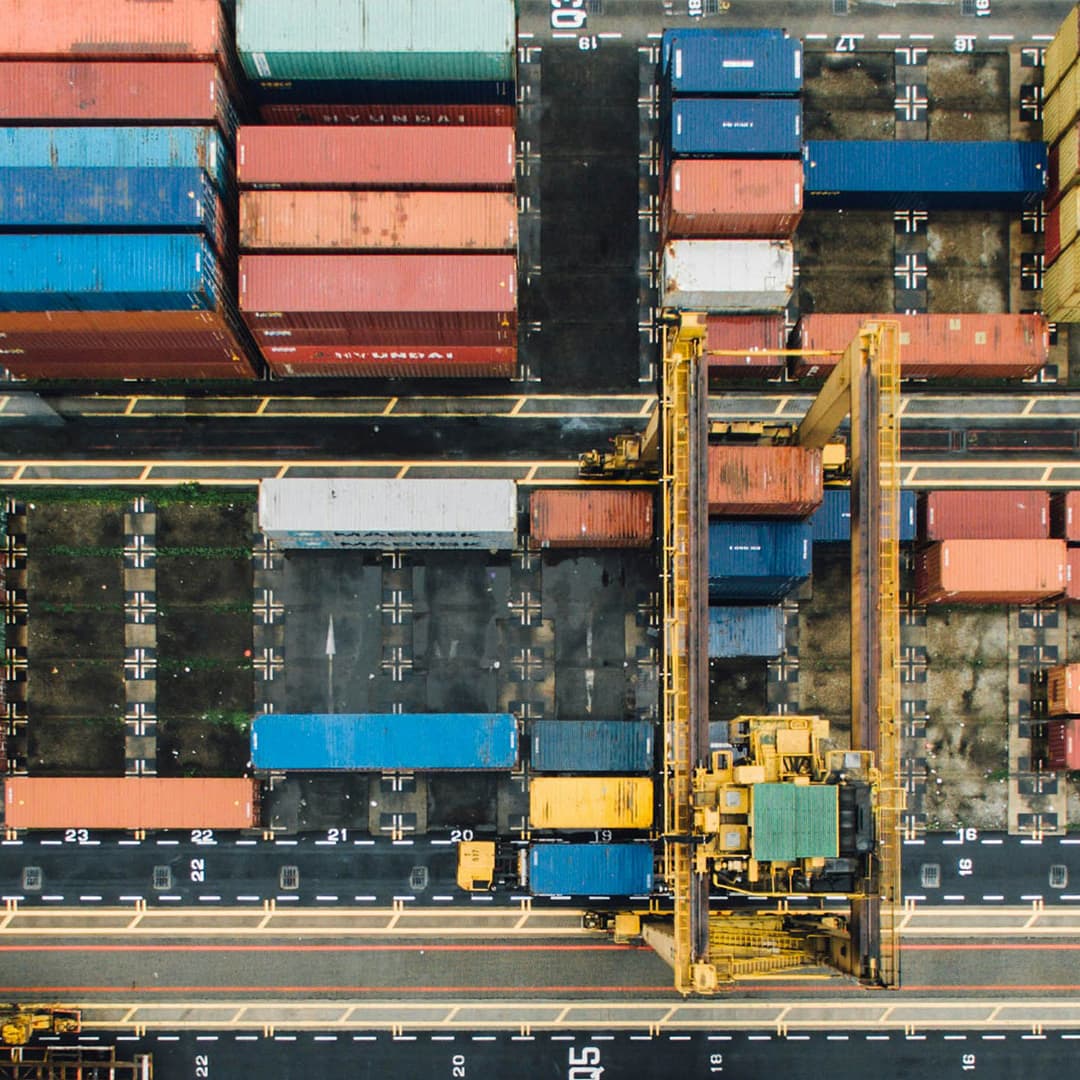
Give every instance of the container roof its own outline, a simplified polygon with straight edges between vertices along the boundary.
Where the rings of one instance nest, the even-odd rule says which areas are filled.
[[[797,859],[818,857],[835,858],[838,854],[838,787],[830,785],[798,785],[787,783],[755,784],[752,790],[751,855],[759,861],[789,861]]]

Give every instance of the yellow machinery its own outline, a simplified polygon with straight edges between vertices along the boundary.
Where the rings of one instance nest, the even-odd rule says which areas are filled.
[[[476,842],[463,842],[458,845],[457,886],[467,892],[491,890],[494,881],[496,858],[496,843],[484,841]]]
[[[0,1080],[89,1080],[95,1078],[116,1080],[153,1080],[153,1062],[150,1054],[133,1054],[129,1060],[118,1059],[115,1046],[39,1046],[12,1048],[7,1058],[0,1058]]]
[[[61,1034],[80,1032],[81,1016],[79,1010],[58,1005],[24,1004],[10,1004],[0,1011],[0,1035],[5,1046],[24,1046],[29,1043],[34,1033]]]

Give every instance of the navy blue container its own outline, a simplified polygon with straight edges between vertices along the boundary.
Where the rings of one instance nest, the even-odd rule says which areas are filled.
[[[529,890],[535,895],[601,896],[606,897],[629,896],[647,897],[653,889],[653,851],[648,843],[601,844],[537,843],[532,845],[529,855]]]
[[[711,600],[779,601],[808,578],[811,571],[812,530],[808,522],[785,519],[715,520],[709,525],[709,594]]]
[[[787,37],[779,30],[763,31],[742,29],[690,29],[665,31],[662,42],[662,60],[664,77],[673,95],[790,95],[799,93],[803,85],[801,41]]]
[[[801,104],[797,99],[773,98],[684,98],[674,100],[666,117],[667,148],[673,158],[701,156],[793,157],[802,153]]]
[[[217,259],[208,241],[198,234],[12,234],[0,235],[0,311],[91,310],[217,310],[223,290]]]
[[[0,228],[118,228],[203,231],[213,238],[217,214],[218,195],[209,175],[202,169],[185,167],[107,168],[71,168],[17,167],[0,169]]]
[[[1047,171],[1047,147],[1041,142],[838,141],[808,141],[804,151],[805,200],[807,208],[925,209],[930,210],[967,209],[1015,210],[1035,204],[1044,197]]]
[[[649,772],[653,768],[654,726],[648,721],[597,720],[536,720],[530,724],[530,760],[533,770],[539,772],[595,773]]]
[[[783,608],[776,606],[763,607],[759,606],[726,607],[709,607],[709,658],[763,657],[768,658],[779,656],[784,651],[784,627]]]
[[[403,770],[510,770],[516,764],[518,755],[517,726],[512,714],[266,714],[255,717],[251,730],[251,760],[256,771],[308,770],[313,771],[347,770],[362,771]]]
[[[850,492],[848,488],[826,488],[821,506],[810,518],[814,543],[849,542],[851,537]],[[902,489],[900,493],[900,519],[899,538],[901,542],[912,541],[916,538],[916,493],[911,490]]]

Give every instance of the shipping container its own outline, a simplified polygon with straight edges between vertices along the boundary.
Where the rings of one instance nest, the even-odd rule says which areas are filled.
[[[517,242],[517,203],[512,193],[493,192],[371,191],[295,191],[267,190],[240,193],[240,249],[249,250],[360,251],[364,250],[515,251]]]
[[[1042,102],[1042,137],[1047,144],[1056,142],[1066,130],[1077,122],[1080,111],[1080,66],[1074,63],[1061,80]]]
[[[695,28],[665,31],[662,41],[662,62],[665,81],[671,93],[678,95],[782,95],[800,93],[803,83],[801,42],[778,32],[765,35],[754,30]]]
[[[557,830],[627,829],[647,829],[652,826],[654,813],[653,784],[650,778],[623,776],[595,777],[533,776],[529,783],[529,819],[531,828]]]
[[[530,723],[530,765],[534,772],[574,773],[626,773],[651,772],[654,764],[654,724],[646,720],[536,720]]]
[[[250,779],[127,777],[106,778],[38,777],[19,776],[5,779],[5,826],[10,829],[160,830],[165,829],[248,829],[258,825],[258,783]]]
[[[754,517],[771,516],[802,517],[811,513],[822,502],[823,484],[820,450],[797,446],[771,445],[713,444],[708,447],[708,509],[710,515]]]
[[[794,357],[793,373],[800,377],[825,376],[833,369],[864,323],[887,319],[900,322],[900,361],[903,378],[1021,378],[1035,374],[1048,362],[1049,332],[1045,316],[1034,314],[815,314],[804,315],[798,322],[793,339],[793,347],[808,350],[833,350],[837,355]]]
[[[430,346],[366,346],[346,344],[336,348],[323,345],[274,345],[262,344],[261,352],[271,371],[279,377],[478,378],[514,378],[517,372],[517,351],[515,346],[448,346],[441,348]]]
[[[713,601],[735,600],[757,602],[774,602],[780,600],[809,577],[811,570],[812,530],[808,522],[780,519],[711,521],[709,527],[709,595]]]
[[[1069,547],[1067,553],[1066,580],[1066,600],[1080,600],[1080,547]]]
[[[1052,536],[1074,543],[1080,543],[1080,490],[1057,492],[1051,496],[1051,510]]]
[[[188,308],[216,309],[223,298],[222,272],[212,248],[204,237],[194,234],[8,234],[0,235],[0,311],[95,310],[168,310]]]
[[[704,159],[672,162],[664,191],[661,218],[666,236],[672,238],[760,237],[765,238],[791,238],[802,216],[802,165],[798,160]]]
[[[0,43],[0,56],[20,58],[76,56],[80,59],[101,58],[139,58],[165,60],[211,59],[228,56],[229,31],[221,0],[108,0],[84,3],[37,5],[21,0],[0,0],[0,23],[4,30]]]
[[[744,657],[775,658],[785,650],[784,610],[778,606],[710,606],[709,611],[709,639],[708,654],[710,658],[740,658]]]
[[[75,127],[0,127],[0,168],[92,169],[101,168],[193,168],[207,170],[220,190],[224,190],[229,174],[229,159],[221,134],[216,128],[183,126],[154,127],[79,126]]]
[[[1074,7],[1068,13],[1045,51],[1043,78],[1043,97],[1048,96],[1059,83],[1076,61],[1080,44],[1080,8]]]
[[[1048,721],[1047,726],[1047,739],[1048,747],[1047,764],[1050,769],[1060,771],[1080,771],[1080,720],[1075,719]]]
[[[814,543],[850,542],[851,526],[850,488],[825,488],[823,495],[823,502],[810,518]],[[917,534],[917,493],[909,489],[902,489],[899,494],[899,521],[898,538],[900,542],[915,541]]]
[[[1046,491],[962,489],[933,491],[921,494],[919,502],[919,534],[921,539],[929,541],[953,539],[1046,539],[1049,535],[1050,498]]]
[[[1071,313],[1080,306],[1080,239],[1063,249],[1053,263],[1047,267],[1043,275],[1043,308],[1049,320],[1059,322],[1069,322],[1080,321],[1072,318]]]
[[[242,355],[227,356],[221,348],[209,348],[198,351],[186,351],[181,359],[164,360],[153,354],[116,350],[85,353],[43,350],[39,353],[9,355],[0,348],[0,366],[19,378],[34,380],[56,380],[85,382],[128,381],[252,380],[257,376],[249,360]]]
[[[784,316],[780,314],[766,315],[710,315],[706,317],[706,334],[705,345],[710,374],[720,376],[747,374],[767,378],[781,375],[786,367],[786,357],[766,354],[761,350],[776,350],[785,348],[787,335]],[[715,351],[741,350],[738,355],[719,356],[711,354]]]
[[[512,127],[515,122],[515,108],[508,104],[437,104],[428,102],[412,104],[395,103],[385,104],[355,103],[328,104],[312,103],[270,104],[260,106],[259,115],[263,123],[274,125],[297,125],[304,124],[378,126],[396,127],[423,126],[430,128],[471,126],[476,127]]]
[[[683,98],[672,101],[669,116],[665,116],[665,144],[670,158],[722,156],[773,157],[797,157],[802,151],[802,123],[801,102],[797,99],[767,98]]]
[[[430,0],[322,0],[316,11],[290,0],[238,0],[236,19],[237,48],[246,73],[252,79],[274,80],[289,79],[320,80],[513,80],[517,43],[515,0],[469,0],[432,4]]]
[[[786,308],[793,286],[793,250],[790,242],[771,240],[678,240],[664,245],[662,262],[661,301],[663,307],[733,313],[778,312]]]
[[[515,347],[518,337],[515,312],[507,312],[497,319],[484,312],[433,312],[403,313],[368,311],[293,311],[244,312],[244,321],[260,346],[318,346],[322,348],[364,351],[375,348],[443,350],[458,346],[498,348]],[[243,256],[241,260],[257,258],[262,256]],[[298,352],[301,361],[308,355]]]
[[[1069,190],[1047,213],[1044,222],[1045,231],[1044,244],[1044,260],[1047,266],[1055,261],[1063,249],[1069,246],[1080,234],[1080,189]]]
[[[1066,582],[1066,546],[1061,540],[1030,540],[974,539],[934,542],[916,556],[916,597],[919,604],[954,603],[1027,604],[1049,599],[1063,594]]]
[[[254,769],[264,772],[276,771],[509,770],[517,764],[518,738],[515,717],[510,713],[276,714],[256,715],[251,726],[251,758]]]
[[[214,62],[62,61],[0,61],[0,122],[38,123],[71,121],[79,123],[216,124],[229,131],[236,123],[225,79]]]
[[[453,128],[407,127],[307,126],[274,127],[242,126],[237,131],[237,178],[242,185],[315,188],[463,188],[513,190],[515,174],[516,147],[513,127],[467,127]]]
[[[624,896],[647,897],[653,890],[653,851],[649,842],[622,844],[602,844],[538,843],[531,845],[529,856],[529,890],[534,895],[606,897]]]
[[[1080,715],[1080,663],[1057,665],[1048,669],[1046,673],[1047,704],[1049,716],[1058,717]]]
[[[1014,210],[1036,205],[1045,195],[1047,160],[1045,144],[1034,142],[964,142],[889,140],[808,141],[804,149],[804,195],[807,208]]]
[[[1072,188],[1080,177],[1080,125],[1071,125],[1058,141],[1051,146],[1048,155],[1046,206],[1050,206],[1057,202],[1064,193]]]
[[[600,489],[590,488],[569,490],[545,489],[534,491],[530,497],[530,534],[532,545],[544,548],[617,548],[624,547],[647,548],[654,543],[654,495],[652,489]]]
[[[792,861],[805,858],[836,858],[839,853],[839,789],[838,785],[777,783],[760,783],[752,786],[750,820],[751,856],[760,861]]]
[[[437,549],[512,549],[516,543],[517,506],[515,481],[478,479],[304,479],[262,479],[259,494],[259,526],[262,532],[285,547],[314,548],[354,548],[378,550],[412,548]]]

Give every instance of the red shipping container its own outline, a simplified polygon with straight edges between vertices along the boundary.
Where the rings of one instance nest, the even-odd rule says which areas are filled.
[[[648,548],[654,541],[654,497],[652,490],[578,488],[570,490],[544,489],[533,492],[530,497],[530,536],[532,545],[544,548]]]
[[[776,159],[704,159],[672,162],[663,197],[661,216],[665,238],[706,238],[728,237],[791,238],[803,213],[803,167],[801,161]]]
[[[262,105],[259,109],[260,117],[265,124],[291,125],[314,124],[331,125],[460,127],[465,126],[494,127],[512,127],[515,122],[515,108],[510,105],[475,104],[469,105],[404,104],[282,104]]]
[[[1066,548],[1064,542],[1055,540],[948,540],[932,544],[919,554],[916,561],[916,603],[996,604],[1033,603],[1063,594],[1066,582]]]
[[[885,319],[899,320],[901,332],[901,371],[904,378],[1021,378],[1035,374],[1048,361],[1049,333],[1045,316],[1038,315],[998,314],[815,314],[801,317],[796,328],[797,348],[832,350],[843,353],[864,322]],[[825,376],[840,362],[838,356],[794,358],[794,374],[800,377]]]
[[[919,501],[919,538],[925,540],[968,539],[1043,539],[1049,536],[1050,499],[1046,491],[1014,490],[955,490],[935,491],[921,495]]]
[[[1049,715],[1056,717],[1080,715],[1080,663],[1055,665],[1047,670],[1047,698]]]
[[[1059,771],[1073,771],[1080,770],[1080,720],[1069,719],[1067,720],[1052,720],[1047,723],[1047,764],[1049,769]]]
[[[511,251],[516,249],[517,209],[514,194],[497,192],[371,191],[299,191],[261,190],[240,193],[240,247],[247,250],[467,250]]]
[[[710,515],[763,516],[806,516],[821,504],[823,497],[821,450],[793,446],[714,444],[708,447],[708,509]]]
[[[1051,512],[1052,534],[1056,537],[1072,542],[1080,542],[1080,491],[1056,492],[1051,498]]]
[[[467,313],[417,313],[400,316],[374,313],[270,313],[243,313],[244,322],[262,350],[274,346],[334,348],[361,343],[363,348],[403,347],[441,349],[450,345],[489,349],[515,347],[518,335],[515,321],[493,326],[487,315],[474,316]]]
[[[513,190],[515,168],[515,139],[513,127],[463,127],[457,128],[403,127],[307,126],[255,127],[242,125],[237,132],[237,180],[244,185],[292,187],[399,188],[465,188]]]
[[[73,3],[50,3],[47,7],[24,0],[0,0],[0,56],[20,58],[77,55],[81,60],[96,57],[139,57],[163,59],[210,59],[225,55],[228,28],[220,0],[89,0]]]
[[[372,377],[409,378],[426,377],[513,378],[516,373],[517,351],[515,347],[463,346],[451,345],[441,349],[428,346],[371,347],[345,344],[340,346],[303,346],[277,345],[263,346],[262,352],[272,372],[280,377]]]
[[[1060,226],[1060,202],[1049,209],[1044,218],[1044,263],[1047,267],[1056,260],[1062,249]]]
[[[783,314],[769,315],[739,315],[735,316],[707,315],[705,350],[744,350],[740,355],[722,356],[708,355],[707,361],[711,374],[723,376],[745,373],[761,377],[780,376],[786,365],[786,356],[762,355],[759,350],[784,348],[786,330]]]
[[[1080,600],[1080,547],[1069,547],[1068,551],[1066,573],[1066,598],[1070,600]]]
[[[154,353],[118,349],[94,351],[45,350],[22,357],[13,357],[0,351],[0,367],[4,367],[19,378],[39,380],[46,379],[79,380],[254,379],[255,373],[248,358],[238,354],[235,359],[223,358],[221,348],[211,346],[204,349],[183,349],[184,360],[167,360]]]

